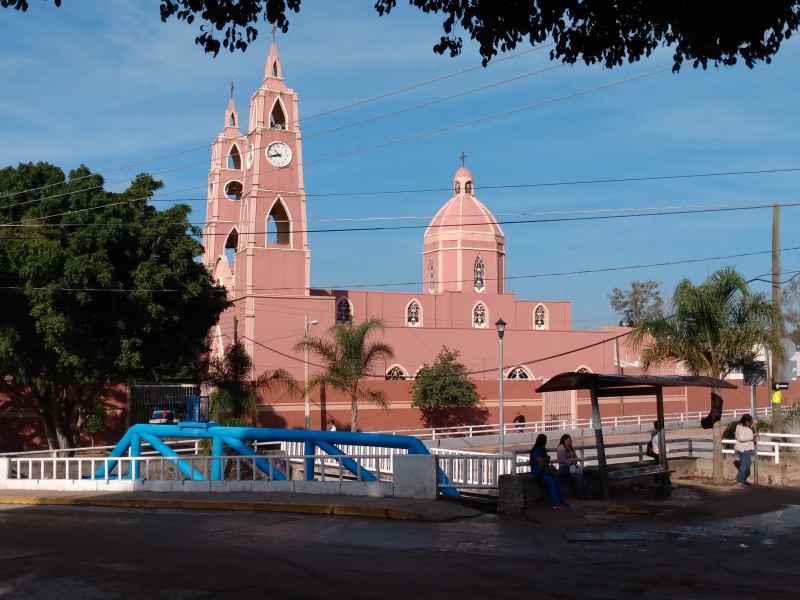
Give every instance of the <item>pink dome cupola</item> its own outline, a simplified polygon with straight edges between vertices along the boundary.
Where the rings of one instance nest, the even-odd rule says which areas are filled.
[[[435,215],[426,230],[423,243],[423,279],[426,293],[461,292],[504,294],[505,262],[505,246],[504,235],[491,212],[475,197],[474,180],[471,171],[462,165],[455,174],[453,188],[454,195]]]

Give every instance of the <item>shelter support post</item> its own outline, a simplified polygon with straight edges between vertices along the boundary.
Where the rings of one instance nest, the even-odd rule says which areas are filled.
[[[602,422],[599,407],[599,403],[597,387],[592,381],[590,386],[592,413],[592,423],[595,433],[595,441],[597,449],[597,454],[602,490],[602,495],[604,499],[610,499],[611,495],[605,451],[603,439]]]
[[[668,468],[668,462],[665,430],[664,415],[663,388],[659,386],[655,387],[657,419],[657,424],[659,443],[659,463],[661,468],[666,472]],[[670,491],[668,482],[669,480],[668,475],[663,474],[659,476],[657,495],[660,498],[665,498],[670,495]]]

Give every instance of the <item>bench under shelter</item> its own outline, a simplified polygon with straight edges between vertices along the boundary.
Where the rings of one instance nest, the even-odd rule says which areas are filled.
[[[589,390],[591,398],[592,422],[596,441],[598,465],[603,497],[608,500],[611,496],[610,481],[614,479],[661,475],[657,496],[664,497],[670,496],[666,476],[673,471],[669,470],[667,452],[659,453],[659,463],[655,465],[638,466],[609,472],[605,451],[599,403],[599,398],[641,396],[654,396],[656,400],[656,410],[659,435],[659,448],[665,448],[663,387],[700,387],[734,389],[738,387],[724,380],[706,376],[681,376],[677,375],[663,376],[641,375],[604,374],[581,372],[566,372],[555,376],[537,388],[537,392],[547,392],[581,390]]]

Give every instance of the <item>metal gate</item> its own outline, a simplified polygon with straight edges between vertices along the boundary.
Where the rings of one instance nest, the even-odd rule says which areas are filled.
[[[573,422],[573,399],[574,391],[563,391],[547,392],[543,393],[543,415],[545,430],[549,430],[570,429],[569,425]]]
[[[152,416],[154,411],[171,411],[175,420],[181,421],[186,420],[187,410],[187,397],[200,395],[200,386],[195,384],[133,384],[129,386],[130,425],[148,423]]]

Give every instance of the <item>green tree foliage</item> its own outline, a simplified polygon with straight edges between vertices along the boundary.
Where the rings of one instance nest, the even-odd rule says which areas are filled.
[[[216,388],[210,395],[210,420],[214,421],[226,426],[250,426],[254,424],[254,420],[259,390],[270,389],[278,385],[284,386],[292,393],[297,393],[297,384],[292,375],[283,369],[268,370],[253,379],[253,362],[234,329],[234,338],[221,357],[215,357],[210,360],[207,382]]]
[[[526,42],[534,46],[551,43],[550,58],[568,63],[602,64],[609,68],[648,57],[661,46],[672,48],[675,72],[686,62],[698,67],[736,64],[740,58],[750,68],[760,61],[769,63],[780,47],[800,27],[800,3],[796,0],[773,0],[769,2],[754,2],[750,0],[675,0],[671,2],[632,0],[598,0],[578,2],[571,0],[409,0],[409,4],[428,14],[441,14],[443,34],[432,50],[440,54],[459,55],[463,46],[462,35],[476,41],[485,66],[499,52],[507,52]],[[160,15],[163,22],[173,18],[200,27],[196,43],[215,56],[223,46],[230,51],[245,50],[258,36],[258,21],[262,19],[285,33],[289,28],[288,11],[299,13],[301,0],[160,0]],[[378,15],[388,15],[396,8],[397,0],[375,0],[374,7]],[[30,0],[0,0],[0,6],[26,10]],[[60,7],[61,0],[53,0]]]
[[[612,309],[621,316],[636,322],[648,316],[661,314],[663,307],[663,300],[658,289],[660,282],[652,280],[645,281],[632,281],[630,290],[624,291],[619,288],[613,288],[612,293],[608,296]]]
[[[781,301],[784,317],[788,332],[788,336],[794,341],[796,345],[800,345],[800,278],[793,278],[781,291]]]
[[[22,398],[40,417],[50,448],[74,448],[86,421],[94,412],[104,384],[135,379],[158,379],[196,366],[206,349],[205,338],[227,304],[225,289],[214,284],[203,265],[196,261],[203,249],[193,237],[201,233],[187,221],[190,208],[182,203],[160,212],[146,202],[162,184],[146,174],[139,175],[122,193],[105,192],[103,178],[82,166],[65,177],[61,169],[45,163],[27,164],[0,169],[0,389]]]
[[[474,384],[469,378],[466,366],[458,361],[459,352],[443,346],[432,365],[423,364],[417,374],[414,384],[412,407],[420,409],[426,426],[447,426],[460,424],[459,418],[472,418],[471,422],[482,413],[484,423],[487,415]],[[478,410],[460,410],[465,408]]]
[[[764,294],[751,292],[744,278],[734,268],[724,268],[708,276],[706,281],[697,286],[687,279],[682,280],[676,288],[672,301],[672,314],[650,316],[635,324],[631,337],[634,346],[642,348],[641,363],[644,369],[660,364],[674,362],[681,363],[690,374],[710,376],[723,379],[734,369],[742,369],[756,361],[759,351],[765,349],[772,352],[775,357],[782,357],[781,341],[773,332],[773,323],[782,317],[773,310],[771,302]],[[711,413],[703,422],[704,427],[713,426],[714,453],[713,474],[715,481],[722,482],[722,453],[720,420],[723,400],[719,388],[713,388],[711,396]]]
[[[313,337],[298,342],[294,348],[298,351],[307,349],[319,357],[324,363],[324,370],[311,376],[309,380],[309,388],[328,386],[347,394],[351,404],[351,431],[358,431],[358,404],[364,401],[376,404],[384,409],[388,409],[388,400],[384,391],[373,389],[364,384],[364,379],[374,375],[374,369],[379,363],[394,358],[393,347],[382,342],[370,339],[371,335],[385,330],[385,323],[382,319],[373,317],[357,325],[334,325],[328,331],[329,338]]]

